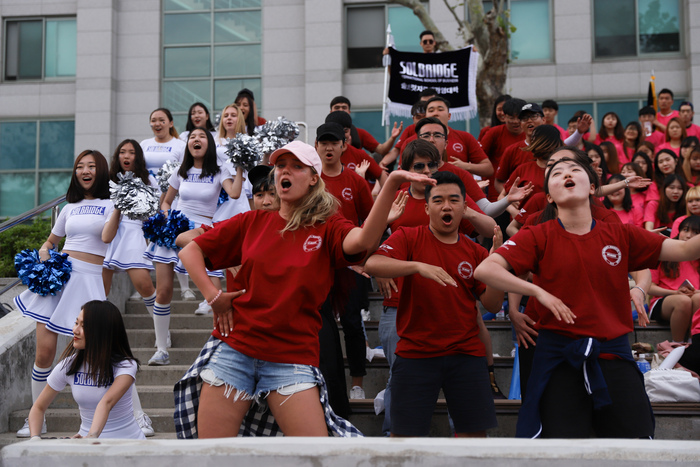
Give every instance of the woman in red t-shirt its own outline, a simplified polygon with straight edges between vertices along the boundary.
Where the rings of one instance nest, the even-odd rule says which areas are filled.
[[[630,188],[625,186],[605,196],[603,200],[604,206],[615,213],[620,219],[623,224],[629,224],[641,227],[643,226],[643,209],[633,205]],[[619,174],[615,174],[608,179],[608,184],[612,184],[618,182],[626,180],[625,176]]]
[[[338,201],[326,191],[320,175],[322,164],[315,148],[297,140],[272,153],[270,161],[274,166],[275,189],[280,201],[280,211],[252,211],[235,216],[198,237],[181,251],[180,256],[191,277],[214,310],[214,337],[222,341],[200,374],[203,380],[198,409],[198,434],[200,438],[236,436],[253,399],[265,398],[280,429],[288,436],[327,436],[328,431],[319,397],[317,370],[319,359],[318,335],[322,324],[320,310],[331,288],[334,269],[361,262],[366,252],[376,245],[385,229],[395,192],[403,182],[421,181],[425,183],[435,183],[429,177],[400,170],[392,172],[362,227],[356,227],[337,213]],[[241,268],[234,280],[234,293],[224,293],[216,288],[206,274],[206,264],[217,269],[241,264]]]
[[[474,277],[482,282],[536,298],[540,331],[526,399],[520,413],[516,435],[520,437],[588,437],[592,429],[600,437],[653,438],[653,414],[645,392],[643,379],[632,357],[627,335],[634,328],[629,306],[630,294],[627,282],[629,272],[655,266],[658,261],[684,261],[700,258],[700,237],[684,242],[667,239],[630,225],[594,222],[591,212],[591,201],[597,186],[597,178],[590,168],[573,159],[577,149],[563,148],[572,158],[562,158],[552,166],[545,182],[545,189],[551,204],[549,209],[556,212],[552,220],[523,229],[477,267]],[[529,283],[518,277],[529,271],[535,272],[534,283]],[[640,287],[632,290],[643,298],[645,291]],[[639,324],[645,325],[648,321],[642,311]]]
[[[622,145],[623,153],[618,154],[621,165],[625,164],[631,161],[639,146],[644,140],[644,132],[638,121],[632,121],[626,125],[624,133],[624,140]]]
[[[667,125],[665,135],[665,143],[660,145],[655,149],[658,151],[665,149],[673,151],[678,156],[680,156],[680,151],[683,140],[687,137],[686,131],[679,118],[672,118]]]
[[[649,201],[645,207],[644,218],[644,226],[647,230],[651,230],[663,227],[667,228],[661,232],[665,235],[669,237],[672,225],[675,220],[686,212],[685,195],[687,191],[687,185],[681,175],[673,174],[665,178],[662,187],[659,199]]]

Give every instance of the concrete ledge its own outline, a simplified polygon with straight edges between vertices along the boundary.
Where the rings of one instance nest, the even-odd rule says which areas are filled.
[[[20,311],[14,311],[0,319],[0,432],[8,431],[9,425],[9,416],[13,411],[31,406],[30,373],[34,360],[35,348],[35,336],[36,322],[21,315]]]
[[[88,440],[48,440],[23,442],[5,447],[1,452],[0,463],[2,467],[45,465],[121,466],[127,463],[132,466],[167,467],[178,465],[195,465],[199,467],[228,465],[247,466],[273,465],[277,467],[297,466],[332,467],[385,465],[426,467],[459,465],[504,467],[529,465],[546,466],[590,466],[601,467],[611,465],[652,465],[657,466],[684,463],[697,465],[700,461],[700,442],[680,441],[612,440],[553,440],[487,439],[466,440],[458,439],[390,439],[285,438],[281,439],[258,438],[232,438],[213,440],[100,441]]]

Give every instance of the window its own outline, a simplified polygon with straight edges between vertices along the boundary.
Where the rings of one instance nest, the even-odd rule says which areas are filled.
[[[76,18],[54,18],[46,19],[5,20],[5,64],[4,77],[5,81],[28,80],[34,80],[75,77],[76,68]]]
[[[233,102],[238,92],[246,87],[255,93],[256,105],[261,109],[262,32],[261,0],[164,0],[162,90],[161,102],[163,106],[170,109],[173,114],[176,126],[180,131],[184,130],[189,107],[195,102],[202,102],[209,108],[213,122],[215,112]]]
[[[594,53],[596,58],[632,57],[649,54],[664,53],[680,53],[680,0],[617,0],[613,2],[608,0],[594,0]]]
[[[516,60],[514,64],[536,61],[552,61],[552,29],[550,11],[551,11],[550,0],[507,0],[507,7],[510,11],[510,21],[516,29],[510,36],[510,54],[512,60]],[[487,0],[483,2],[485,13],[493,8],[493,1]]]
[[[638,121],[638,110],[647,105],[646,96],[642,99],[621,101],[593,101],[574,103],[568,102],[564,103],[558,102],[559,109],[556,121],[561,127],[566,128],[569,120],[577,111],[583,110],[590,114],[594,120],[593,125],[598,131],[603,117],[607,112],[615,112],[619,117],[623,127],[633,121]],[[681,102],[686,98],[675,96],[673,108],[677,110]]]
[[[65,194],[70,181],[74,159],[74,121],[48,120],[39,121],[12,121],[0,122],[0,217],[15,216],[35,207]]]
[[[377,68],[382,66],[382,52],[386,44],[386,33],[387,25],[391,25],[396,50],[410,52],[422,52],[419,42],[419,35],[425,28],[411,10],[399,5],[376,5],[374,6],[347,6],[346,17],[347,69]]]

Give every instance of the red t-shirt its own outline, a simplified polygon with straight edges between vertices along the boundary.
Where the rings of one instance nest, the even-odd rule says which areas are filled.
[[[666,223],[662,223],[660,219],[657,216],[657,212],[659,205],[659,199],[656,200],[650,200],[646,205],[644,209],[644,215],[643,219],[645,223],[648,222],[653,222],[653,227],[654,229],[662,227],[672,228],[674,220],[676,219],[675,212],[671,211],[667,214],[670,221]]]
[[[334,277],[333,270],[360,262],[364,257],[364,253],[349,257],[344,254],[342,247],[343,240],[354,226],[340,215],[335,215],[315,226],[279,234],[286,224],[277,211],[256,210],[237,215],[198,237],[194,240],[204,253],[208,269],[213,270],[242,265],[234,280],[236,290],[246,289],[246,293],[233,300],[233,332],[226,338],[215,329],[213,336],[225,342],[238,351],[250,357],[272,362],[301,364],[319,366],[319,347],[318,334],[323,323],[319,311],[330,291]]]
[[[495,179],[505,183],[517,167],[521,164],[535,160],[531,152],[523,150],[522,148],[527,148],[527,145],[524,139],[519,142],[511,145],[504,151],[499,164],[496,170]]]
[[[425,199],[417,199],[410,194],[410,190],[401,190],[397,195],[403,191],[409,191],[406,206],[403,214],[394,222],[390,226],[392,232],[396,232],[401,227],[415,227],[429,225],[430,219],[425,209],[426,203]],[[383,300],[383,306],[392,307],[397,307],[399,302],[399,296],[403,277],[393,279],[399,290],[398,294],[392,291],[391,297]],[[476,232],[473,226],[470,222],[463,218],[460,224],[459,232],[469,236],[471,236]]]
[[[626,224],[634,225],[638,227],[643,227],[644,222],[643,217],[643,210],[638,209],[634,205],[630,211],[618,210],[612,208],[609,210],[617,215],[620,219],[621,223]]]
[[[495,252],[504,257],[518,276],[532,270],[534,283],[563,301],[577,317],[574,324],[558,321],[550,311],[537,302],[533,305],[539,318],[538,326],[573,338],[592,337],[605,342],[633,331],[633,322],[630,307],[628,272],[657,267],[664,237],[630,225],[597,222],[591,231],[584,235],[576,235],[568,232],[555,220],[522,229]]]
[[[403,148],[403,143],[414,135],[416,134],[415,129],[415,124],[411,124],[404,129],[402,133],[396,141],[394,146],[402,152]]]
[[[366,149],[370,152],[374,152],[379,144],[378,142],[370,133],[363,129],[356,127],[356,129],[360,139],[361,146]]]
[[[669,121],[673,118],[679,118],[680,116],[678,111],[676,110],[672,110],[669,114],[665,116],[660,113],[662,112],[657,112],[656,117],[657,121],[662,124],[666,126],[668,125]]]
[[[665,142],[655,147],[655,152],[657,153],[662,150],[665,149],[671,150],[672,152],[676,154],[677,157],[680,157],[680,147],[675,148],[671,146],[671,142]]]
[[[490,126],[486,126],[482,128],[481,129],[477,138],[477,139],[481,145],[483,137],[485,136],[492,127]],[[482,147],[483,149],[483,144]]]
[[[479,330],[475,297],[480,297],[485,291],[485,285],[473,278],[473,271],[488,255],[487,250],[462,235],[455,244],[445,244],[434,237],[428,225],[409,228],[401,227],[377,250],[376,254],[404,261],[416,261],[442,267],[457,282],[458,287],[445,287],[432,280],[416,274],[404,277],[396,319],[397,332],[400,338],[395,353],[404,358],[426,358],[458,354],[485,356],[485,348],[479,337]]]
[[[529,226],[535,225],[547,204],[545,192],[533,194],[520,211],[515,220],[522,225]],[[593,218],[597,221],[617,223],[621,223],[620,218],[615,214],[606,208],[599,200],[595,199],[591,206],[591,211]]]
[[[326,190],[336,197],[340,202],[340,214],[357,226],[368,217],[370,211],[373,205],[373,197],[366,181],[351,169],[343,168],[342,172],[337,176],[331,177],[322,172],[322,178],[326,185]]]
[[[488,158],[487,157],[478,141],[469,133],[462,131],[449,128],[446,145],[446,153],[448,162],[453,156],[464,162],[478,163]],[[403,142],[400,151],[402,153],[406,145],[411,141],[417,139],[415,134]]]
[[[688,137],[693,136],[700,138],[700,126],[691,123],[690,127],[686,127],[686,132]]]
[[[508,193],[517,178],[520,177],[519,186],[523,186],[529,182],[533,183],[533,194],[545,191],[544,189],[545,168],[538,166],[537,161],[531,161],[522,164],[517,167],[510,176],[508,180],[504,185],[505,192]]]
[[[657,131],[655,131],[650,135],[646,137],[645,136],[645,140],[653,144],[655,147],[655,152],[659,152],[656,148],[657,147],[665,142],[665,134],[661,132]]]
[[[506,124],[494,127],[487,132],[480,141],[484,151],[487,156],[492,163],[495,171],[500,164],[503,154],[508,147],[514,144],[524,141],[524,134],[522,133],[515,135],[508,131]],[[499,193],[495,190],[495,182],[496,178],[495,173],[489,179],[488,197],[489,201],[494,202],[498,200]]]
[[[366,179],[370,177],[378,181],[381,176],[383,170],[374,159],[368,155],[365,151],[358,149],[351,145],[347,145],[346,149],[341,156],[341,162],[345,167],[353,170],[360,165],[363,160],[367,160],[370,164],[366,172],[365,177]]]
[[[560,135],[562,142],[571,136],[568,131],[569,130],[565,129],[557,124],[552,125],[554,126],[560,131]]]
[[[467,195],[470,198],[475,202],[485,198],[486,196],[473,177],[471,173],[448,162],[444,162],[438,171],[445,171],[453,173],[459,176],[464,183]],[[477,206],[477,212],[483,213]]]

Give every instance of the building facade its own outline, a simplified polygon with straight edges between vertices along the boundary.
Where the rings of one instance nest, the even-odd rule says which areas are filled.
[[[309,136],[324,119],[333,96],[345,95],[352,101],[354,121],[383,141],[387,130],[380,125],[384,72],[379,60],[387,25],[391,25],[399,50],[418,50],[418,34],[423,28],[409,9],[379,1],[349,0],[0,0],[2,72],[0,87],[0,217],[12,216],[65,193],[74,157],[83,149],[94,148],[109,157],[116,144],[125,138],[144,139],[151,135],[147,117],[156,107],[168,107],[174,113],[177,129],[183,130],[189,105],[201,100],[215,116],[243,87],[253,90],[261,115],[269,119],[282,115],[291,120],[307,122]],[[700,0],[510,0],[511,20],[517,29],[511,36],[512,63],[508,70],[507,92],[530,101],[557,100],[563,117],[582,107],[598,118],[611,109],[618,111],[624,124],[635,117],[637,109],[645,101],[650,73],[655,71],[657,88],[672,88],[678,101],[700,96]],[[456,22],[442,0],[424,2],[440,30],[455,45],[459,45]],[[473,133],[478,132],[478,121],[458,123]],[[464,5],[455,10],[463,17]]]

